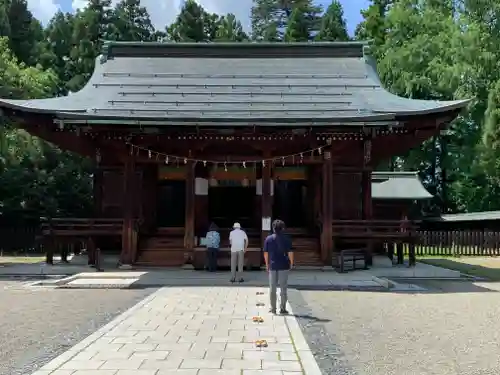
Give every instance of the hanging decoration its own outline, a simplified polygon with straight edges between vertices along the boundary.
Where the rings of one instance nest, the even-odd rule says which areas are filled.
[[[294,165],[298,159],[298,163],[303,163],[305,156],[323,155],[323,150],[327,145],[320,146],[312,149],[297,153],[287,155],[283,155],[270,158],[250,160],[231,160],[225,161],[219,160],[217,161],[213,160],[189,158],[184,156],[172,155],[154,151],[142,146],[135,145],[131,143],[126,144],[130,147],[130,154],[135,155],[146,154],[150,159],[154,157],[157,160],[162,160],[166,165],[173,164],[178,165],[182,162],[185,166],[188,162],[197,163],[202,163],[204,167],[210,164],[216,168],[221,164],[226,172],[229,166],[241,166],[245,168],[249,165],[261,165],[264,167],[269,164],[279,163],[283,166],[288,165]]]

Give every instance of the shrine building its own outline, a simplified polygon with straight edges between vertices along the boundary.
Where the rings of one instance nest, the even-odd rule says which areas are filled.
[[[247,232],[250,240],[249,266],[258,266],[263,239],[270,233],[270,222],[277,217],[284,220],[293,239],[298,265],[331,266],[336,253],[342,248],[341,234],[351,225],[367,229],[375,219],[372,185],[381,200],[391,200],[391,193],[376,184],[384,175],[371,174],[376,166],[394,156],[402,154],[443,130],[469,101],[431,101],[408,99],[394,95],[383,88],[367,46],[362,42],[322,43],[159,43],[107,42],[96,61],[94,73],[83,89],[68,96],[46,99],[20,100],[0,99],[0,111],[22,129],[62,148],[95,160],[94,185],[95,212],[93,218],[52,218],[45,234],[52,240],[86,239],[92,248],[118,242],[121,265],[178,266],[197,261],[197,252],[203,252],[203,239],[210,223],[214,221],[221,229],[223,248],[228,247],[227,231],[238,221]],[[425,193],[419,190],[415,199],[428,199]],[[401,217],[392,217],[397,230]]]

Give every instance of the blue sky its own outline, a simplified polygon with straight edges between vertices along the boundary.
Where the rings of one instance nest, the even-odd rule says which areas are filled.
[[[84,7],[87,2],[86,0],[28,0],[28,5],[33,14],[45,24],[47,23],[55,12],[60,9],[66,12],[71,12],[79,8]],[[196,0],[208,11],[221,14],[230,13],[234,13],[242,22],[247,30],[249,27],[249,16],[252,0]],[[171,22],[175,18],[184,0],[142,0],[142,4],[147,7],[151,15],[152,20],[156,27],[162,27]],[[368,6],[369,0],[340,0],[344,8],[345,16],[348,26],[349,32],[352,33],[357,25],[361,20],[360,10]],[[332,2],[329,0],[316,0],[316,3],[322,5],[325,9]],[[113,0],[114,3],[119,0]]]

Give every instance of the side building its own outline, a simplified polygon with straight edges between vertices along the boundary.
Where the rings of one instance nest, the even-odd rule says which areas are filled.
[[[65,97],[31,100],[0,100],[1,112],[27,131],[63,148],[95,159],[95,218],[78,221],[80,225],[52,227],[51,237],[71,233],[94,243],[113,236],[121,242],[121,264],[182,265],[192,259],[210,222],[214,222],[225,231],[237,220],[249,233],[251,247],[259,254],[263,238],[269,233],[271,220],[278,217],[285,221],[295,239],[299,263],[331,265],[334,248],[334,221],[371,220],[374,216],[372,173],[375,166],[394,155],[400,155],[441,131],[456,117],[467,101],[442,102],[407,99],[393,95],[383,88],[365,44],[358,42],[334,43],[226,43],[208,44],[108,42],[97,61],[93,75],[81,91]]]

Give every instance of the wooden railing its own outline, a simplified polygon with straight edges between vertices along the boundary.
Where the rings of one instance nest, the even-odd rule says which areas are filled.
[[[392,259],[394,255],[394,247],[396,247],[397,259],[398,263],[404,263],[404,253],[403,249],[407,247],[410,265],[414,265],[416,261],[415,256],[415,244],[417,240],[416,231],[417,227],[415,223],[410,221],[378,220],[338,220],[332,222],[333,230],[333,264],[342,271],[344,270],[344,262],[352,259],[365,258],[364,267],[368,266],[372,264],[372,256],[375,246],[386,247],[389,257]],[[350,245],[342,249],[338,247],[345,244]]]
[[[378,241],[383,242],[387,240],[396,241],[407,241],[415,237],[417,227],[414,223],[409,221],[379,220],[337,220],[332,222],[333,230],[333,236],[342,239],[362,240]]]
[[[418,240],[416,248],[416,254],[422,256],[428,255],[433,256],[500,256],[500,231],[486,230],[450,230],[448,231],[417,231],[417,238]]]
[[[0,226],[0,256],[8,254],[19,255],[19,254],[40,253],[40,236],[41,234],[39,224],[34,225],[4,226]]]
[[[73,248],[77,244],[83,243],[88,253],[88,261],[89,265],[97,265],[99,261],[99,252],[95,242],[98,237],[120,237],[124,235],[124,220],[120,218],[42,218],[41,231],[43,239],[43,246],[45,250],[47,263],[52,264],[55,249],[61,249],[61,260],[65,261],[69,251],[69,248]],[[139,224],[139,220],[134,220],[130,241],[132,249],[137,249],[138,240]]]
[[[76,237],[83,237],[105,235],[121,235],[123,228],[123,219],[107,218],[102,219],[100,218],[54,218],[50,219],[44,219],[42,223],[42,235],[47,236]]]

